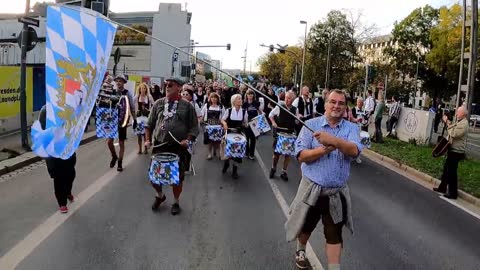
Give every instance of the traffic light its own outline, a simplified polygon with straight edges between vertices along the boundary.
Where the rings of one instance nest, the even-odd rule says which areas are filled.
[[[231,45],[229,42],[226,47],[228,49],[226,50],[231,50]]]
[[[285,48],[279,48],[278,51],[279,53],[283,54],[287,53],[286,52]]]
[[[109,0],[82,0],[82,7],[88,8],[98,12],[107,17],[108,16],[109,4]]]
[[[368,81],[369,83],[373,83],[374,79],[376,78],[376,72],[377,72],[375,67],[373,66],[368,66]]]
[[[269,51],[272,52],[274,51],[274,46],[272,45],[269,46]]]

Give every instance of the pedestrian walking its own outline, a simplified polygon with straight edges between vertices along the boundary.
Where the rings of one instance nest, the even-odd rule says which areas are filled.
[[[250,89],[248,89],[245,94],[244,100],[245,100],[242,106],[244,110],[247,114],[247,122],[249,122],[254,118],[263,113],[260,107],[260,102],[256,99],[254,91]],[[246,155],[250,160],[254,160],[255,152],[256,141],[256,137],[250,126],[245,127],[245,132],[247,143]]]
[[[172,153],[178,155],[179,159],[179,174],[180,184],[172,186],[174,198],[174,202],[171,208],[171,215],[178,215],[181,211],[179,201],[183,188],[183,184],[185,177],[185,171],[188,169],[187,164],[188,144],[194,141],[198,134],[198,125],[197,116],[194,108],[191,103],[181,98],[180,91],[183,81],[177,78],[171,78],[166,81],[166,97],[155,102],[148,119],[146,130],[146,140],[145,144],[148,148],[153,144],[152,154],[167,153]],[[152,205],[152,210],[157,210],[161,204],[166,200],[162,185],[152,183],[152,186],[156,192],[154,203]]]
[[[290,155],[286,153],[288,151],[283,152],[282,149],[277,149],[277,144],[279,135],[281,136],[283,135],[278,133],[281,132],[285,134],[285,148],[290,148],[294,149],[294,145],[289,146],[290,142],[289,139],[291,138],[296,139],[295,135],[295,131],[296,119],[293,115],[300,116],[298,109],[292,105],[294,98],[293,92],[287,92],[285,96],[285,103],[277,106],[270,112],[269,117],[273,127],[273,159],[272,166],[270,170],[269,177],[272,178],[275,176],[277,165],[281,156],[285,157],[284,158],[281,176],[279,177],[285,181],[288,181],[287,171],[290,160]],[[294,139],[292,143],[294,144]]]
[[[326,242],[326,254],[329,270],[335,270],[340,269],[340,260],[343,244],[342,229],[345,225],[353,234],[350,192],[347,183],[350,172],[351,160],[359,155],[363,147],[360,142],[358,126],[341,118],[347,106],[346,94],[342,91],[334,90],[329,94],[325,104],[325,115],[307,121],[306,124],[316,132],[313,133],[303,126],[296,143],[296,155],[301,164],[302,178],[295,198],[290,208],[290,215],[285,225],[288,242],[297,239],[296,264],[299,269],[306,269],[308,264],[305,251],[307,242],[319,221],[322,220]]]
[[[74,197],[72,194],[72,188],[74,180],[76,176],[75,166],[76,164],[76,153],[75,153],[67,159],[63,159],[52,157],[46,158],[46,162],[47,168],[49,175],[53,180],[54,184],[54,193],[61,213],[68,213],[67,201],[74,202]],[[44,105],[41,109],[39,115],[39,121],[41,125],[42,129],[46,130],[46,106]]]

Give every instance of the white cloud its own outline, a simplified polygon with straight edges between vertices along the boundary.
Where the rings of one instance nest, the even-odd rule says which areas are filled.
[[[326,1],[318,0],[275,1],[269,0],[239,0],[235,1],[219,0],[190,0],[186,8],[193,13],[192,22],[192,37],[202,45],[222,45],[228,43],[232,43],[232,51],[227,51],[223,48],[208,49],[203,47],[200,51],[210,54],[214,59],[223,60],[223,68],[243,68],[243,56],[246,45],[248,41],[247,70],[251,67],[255,69],[256,60],[269,49],[259,47],[259,43],[272,44],[288,44],[293,45],[300,42],[304,34],[304,25],[299,24],[299,20],[306,20],[310,25],[324,18],[331,9],[349,9],[355,11],[362,10],[365,20],[369,23],[374,23],[380,27],[381,34],[390,32],[394,22],[401,20],[417,7],[429,4],[436,7],[453,4],[457,0],[388,0],[384,1],[366,0],[330,0]],[[150,0],[141,0],[129,1],[111,0],[111,11],[119,12],[157,10],[160,1]],[[6,1],[2,6],[2,12],[22,12],[24,8],[22,1]],[[175,2],[184,4],[185,1],[172,0],[167,2]],[[31,5],[40,1],[33,0]]]

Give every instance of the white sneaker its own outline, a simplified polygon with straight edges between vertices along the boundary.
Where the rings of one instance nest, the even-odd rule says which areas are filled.
[[[362,159],[361,161],[360,157],[358,157],[354,160],[358,163],[356,164],[361,164],[362,163]]]

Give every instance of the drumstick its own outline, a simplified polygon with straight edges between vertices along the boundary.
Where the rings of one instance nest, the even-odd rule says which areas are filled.
[[[277,126],[276,129],[284,130],[288,130],[288,128],[280,127]]]
[[[166,144],[168,144],[168,142],[163,142],[165,143],[160,143],[162,144],[152,146],[152,148],[154,148],[162,146]]]

